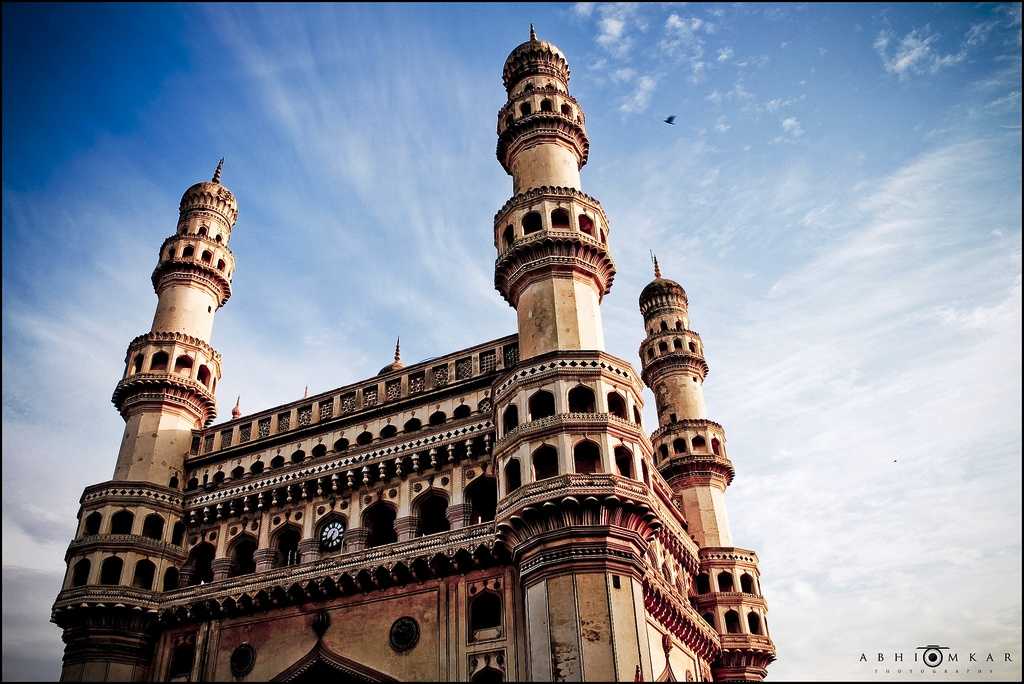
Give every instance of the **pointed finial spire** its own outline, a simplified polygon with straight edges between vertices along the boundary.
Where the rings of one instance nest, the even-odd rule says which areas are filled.
[[[308,385],[306,385],[304,390],[304,394],[303,399],[308,398]]]
[[[212,183],[220,183],[221,174],[224,160],[224,158],[221,158],[218,163],[212,178]]]
[[[655,278],[662,278],[659,265],[656,255],[651,250],[651,256],[653,263],[654,268]]]
[[[537,39],[536,33],[534,27],[534,26],[531,22],[530,27],[530,41],[536,41]]]
[[[396,343],[394,355],[394,361],[399,363],[400,359],[400,337],[396,338]]]
[[[236,403],[232,410],[231,414],[233,419],[237,419],[241,416],[240,401],[240,394],[236,401]]]

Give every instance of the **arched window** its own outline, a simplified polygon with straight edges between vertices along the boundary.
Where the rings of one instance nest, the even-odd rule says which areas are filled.
[[[271,460],[270,465],[271,469],[275,469],[283,467],[285,463],[284,456],[278,455]]]
[[[182,643],[175,648],[172,655],[170,666],[168,672],[168,677],[172,679],[184,677],[191,677],[194,662],[195,652],[194,644],[190,643]]]
[[[184,249],[182,253],[182,258],[191,258],[194,254],[194,247],[191,245],[187,245]]]
[[[620,446],[615,448],[614,452],[616,465],[619,475],[624,477],[633,478],[633,454],[624,447]]]
[[[199,486],[199,482],[196,477],[192,477],[187,482],[185,492],[196,490]]]
[[[151,561],[144,559],[136,563],[132,585],[133,587],[144,590],[152,590],[156,567]]]
[[[185,526],[180,520],[173,525],[171,543],[178,546],[182,545],[184,540]]]
[[[169,356],[167,352],[160,351],[153,355],[150,364],[150,372],[161,372],[167,370],[169,360]]]
[[[510,493],[520,488],[522,483],[520,463],[518,459],[511,459],[506,465],[504,469],[505,487],[506,494]]]
[[[462,404],[454,409],[453,414],[453,419],[459,419],[466,418],[470,416],[472,412],[470,405]]]
[[[668,458],[669,454],[668,446],[665,444],[661,444],[659,447],[659,452],[662,458]]]
[[[578,385],[568,392],[569,411],[575,413],[596,413],[596,404],[594,392],[590,388],[583,385]]]
[[[683,350],[683,345],[681,340],[679,338],[675,338],[673,341],[673,349],[679,351]]]
[[[638,425],[642,424],[641,414],[638,408],[634,404],[633,411],[633,422]]]
[[[212,564],[215,553],[214,547],[205,541],[192,548],[182,571],[188,576],[187,586],[193,586],[212,582],[213,578]]]
[[[217,269],[221,271],[225,269],[226,265],[225,261],[223,259],[219,259],[217,263]]]
[[[421,498],[415,508],[418,518],[417,536],[425,536],[450,530],[450,523],[447,516],[448,501],[447,497],[435,492],[429,492]]]
[[[198,381],[205,386],[209,386],[211,378],[211,373],[208,367],[204,364],[199,367],[196,377]]]
[[[504,676],[501,671],[493,667],[487,666],[473,674],[470,681],[474,684],[492,684],[504,682]]]
[[[178,489],[179,484],[179,480],[177,475],[172,475],[168,483],[168,487],[174,489]]]
[[[428,421],[429,426],[437,426],[442,425],[447,421],[447,415],[442,411],[436,411],[429,416]]]
[[[740,584],[742,593],[754,594],[756,593],[754,590],[754,583],[753,579],[751,575],[747,573],[743,573],[740,578]]]
[[[646,485],[650,486],[650,477],[646,460],[641,458],[641,462],[642,474],[643,480]]]
[[[689,342],[688,346],[690,351],[694,353],[698,352],[697,351],[697,348],[695,343],[691,342]]]
[[[696,576],[696,587],[698,594],[705,594],[710,593],[711,589],[709,576],[705,573],[701,573]]]
[[[368,431],[364,431],[358,435],[356,439],[357,445],[363,446],[367,445],[371,443],[373,439],[373,435]]]
[[[697,435],[692,438],[691,442],[693,450],[704,450],[706,447],[706,442],[703,436]]]
[[[340,438],[335,442],[334,447],[334,451],[339,452],[346,451],[349,447],[349,441],[344,438]]]
[[[523,231],[524,235],[529,235],[542,230],[542,219],[540,213],[534,211],[526,214],[522,220]]]
[[[520,105],[520,112],[521,116],[529,116],[532,112],[532,108],[530,102],[525,102]]]
[[[305,452],[301,450],[297,450],[291,454],[290,458],[291,464],[300,463],[305,460]]]
[[[530,397],[528,403],[528,408],[530,416],[530,420],[536,420],[555,415],[555,409],[554,394],[544,390],[539,390]]]
[[[199,236],[204,237],[208,235],[208,228],[205,226],[201,226],[198,231],[197,234]]]
[[[481,476],[470,484],[464,491],[464,496],[470,506],[470,524],[476,524],[493,520],[495,516],[497,501],[497,484],[494,478],[486,476]]]
[[[250,472],[255,475],[261,474],[265,467],[262,461],[256,460],[250,467]]]
[[[591,237],[595,237],[594,221],[588,216],[584,214],[580,214],[578,217],[578,221],[581,232],[585,233]]]
[[[504,249],[509,249],[513,245],[515,237],[514,233],[514,229],[512,225],[507,225],[502,234],[502,238]]]
[[[111,527],[110,534],[131,534],[134,520],[134,516],[130,511],[122,510],[114,514],[111,519]]]
[[[709,612],[705,612],[702,616],[706,623],[715,629],[715,622],[713,613]]]
[[[298,549],[301,538],[301,532],[296,528],[289,525],[280,530],[276,535],[273,544],[275,553],[273,561],[273,567],[283,567],[299,564],[299,553]]]
[[[502,602],[500,596],[494,592],[485,590],[478,592],[471,600],[469,614],[470,640],[477,640],[497,638],[501,636],[502,614]]]
[[[757,635],[761,634],[761,622],[760,617],[756,612],[749,611],[747,617],[749,632],[752,634]]]
[[[89,559],[80,559],[73,567],[71,585],[71,587],[78,587],[86,585],[88,581],[91,569],[91,563]]]
[[[660,331],[665,332],[669,331],[669,327],[666,321],[662,320],[660,323]]]
[[[172,566],[167,568],[164,575],[163,587],[163,591],[169,591],[176,590],[179,586],[179,574],[177,568]]]
[[[221,243],[223,242],[223,238],[221,234],[218,233],[214,238],[217,243]]]
[[[245,474],[245,469],[240,465],[236,467],[231,471],[231,476],[232,480],[238,480],[243,478]]]
[[[589,474],[602,472],[600,450],[598,446],[595,442],[588,440],[583,440],[576,444],[573,451],[575,472],[583,474]]]
[[[655,354],[655,351],[653,347],[652,348],[648,348],[647,355],[649,360],[654,358]]]
[[[254,573],[256,569],[256,564],[254,556],[257,549],[257,543],[255,539],[248,535],[240,535],[233,543],[229,552],[229,557],[231,561],[229,576],[232,577]]]
[[[193,359],[186,355],[181,355],[175,360],[174,372],[178,374],[189,375],[193,365]]]
[[[101,566],[100,584],[109,585],[115,585],[120,583],[123,567],[123,563],[122,559],[116,556],[112,556],[105,559]]]
[[[383,502],[377,502],[367,509],[362,515],[363,525],[368,531],[366,546],[371,548],[397,541],[395,526],[396,513],[394,508]]]
[[[504,410],[502,420],[503,430],[503,434],[506,434],[517,427],[519,423],[518,408],[516,404],[511,404]]]
[[[551,224],[553,229],[563,229],[568,230],[570,227],[570,216],[568,211],[562,208],[557,208],[551,212]]]
[[[204,250],[201,257],[201,260],[206,263],[211,263],[213,254],[208,250]]]
[[[711,446],[713,454],[719,455],[720,451],[720,441],[714,436],[711,441]]]
[[[397,427],[393,425],[387,425],[380,431],[380,439],[389,439],[395,437],[397,434]]]
[[[162,541],[165,522],[162,516],[154,513],[147,516],[144,520],[142,534],[145,537],[158,541]]]
[[[553,112],[553,102],[549,99],[545,99],[541,101],[540,111],[545,112]]]
[[[326,455],[327,451],[327,446],[323,444],[319,444],[314,446],[311,453],[313,458],[316,459],[322,458]]]
[[[141,372],[143,364],[144,358],[142,354],[137,354],[133,361],[133,373],[137,373]]]
[[[739,615],[735,610],[730,610],[725,613],[725,624],[727,633],[736,634],[741,632]]]
[[[218,485],[223,483],[226,477],[225,473],[222,471],[217,471],[214,475],[212,479],[214,485]]]
[[[733,575],[727,571],[723,571],[718,574],[717,578],[718,588],[720,592],[732,592],[734,589]]]
[[[666,342],[662,341],[658,343],[658,349],[660,353],[665,353],[668,351],[668,347]]]
[[[418,431],[422,428],[422,422],[416,418],[412,418],[404,424],[403,428],[403,432],[410,433]]]
[[[673,451],[677,454],[681,454],[686,452],[686,443],[685,439],[681,438],[676,438],[673,442]]]
[[[99,534],[99,532],[102,520],[102,516],[98,511],[94,511],[86,517],[83,532],[84,535],[94,535]]]
[[[628,420],[627,406],[624,398],[616,392],[611,392],[607,395],[608,409],[609,413],[623,420]]]
[[[571,107],[567,104],[563,103],[560,108],[560,110],[563,115],[571,117],[572,115],[572,111]]]
[[[534,473],[534,480],[538,481],[559,475],[558,458],[558,454],[556,449],[549,445],[543,445],[534,452],[532,457]]]
[[[683,324],[681,320],[676,320],[675,323],[675,330],[680,331],[681,331],[685,328],[683,328]]]

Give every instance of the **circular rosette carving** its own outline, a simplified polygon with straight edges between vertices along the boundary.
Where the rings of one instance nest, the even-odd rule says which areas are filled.
[[[408,651],[415,647],[418,642],[420,633],[418,622],[412,617],[405,616],[398,619],[393,623],[390,629],[389,636],[390,645],[395,651],[400,652]]]

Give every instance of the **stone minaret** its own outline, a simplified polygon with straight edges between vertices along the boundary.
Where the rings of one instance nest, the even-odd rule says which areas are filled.
[[[659,471],[671,487],[678,507],[682,509],[688,524],[688,532],[700,547],[701,572],[696,579],[696,606],[721,635],[722,653],[713,666],[715,681],[762,680],[776,652],[767,632],[765,602],[761,596],[757,555],[753,551],[734,547],[725,502],[725,491],[736,473],[727,454],[725,432],[721,425],[708,419],[702,386],[709,371],[701,338],[690,326],[687,294],[679,283],[662,277],[656,257],[654,261],[655,279],[646,286],[638,299],[647,334],[640,347],[643,380],[655,395],[659,426],[650,437]]]
[[[564,55],[555,45],[538,39],[531,26],[530,40],[515,48],[504,64],[503,81],[509,98],[498,114],[497,159],[513,178],[513,197],[495,214],[494,239],[498,254],[494,283],[503,296],[517,311],[521,359],[527,359],[554,350],[603,350],[604,340],[599,304],[609,290],[616,272],[607,247],[609,224],[599,202],[581,191],[580,170],[587,161],[589,144],[582,107],[568,92],[570,70]]]
[[[82,496],[78,531],[66,554],[68,569],[58,602],[67,607],[55,609],[52,618],[64,631],[65,650],[62,680],[118,681],[151,679],[158,593],[176,588],[185,557],[182,485],[184,462],[193,441],[194,430],[210,425],[215,416],[214,390],[221,375],[220,355],[210,344],[214,314],[228,300],[235,263],[228,244],[238,210],[233,194],[220,183],[221,163],[210,181],[194,184],[182,196],[176,232],[162,243],[151,279],[159,301],[150,331],[134,339],[128,347],[125,371],[111,398],[126,422],[113,479],[87,488]]]
[[[176,232],[163,242],[151,281],[159,299],[150,332],[133,339],[127,351],[125,375],[116,388],[112,400],[127,421],[114,474],[114,480],[141,481],[164,485],[181,480],[184,457],[189,451],[193,430],[209,425],[216,416],[214,392],[221,375],[221,356],[210,344],[215,313],[229,299],[235,262],[228,245],[237,214],[237,205],[233,193],[220,183],[222,159],[210,181],[199,182],[188,188],[181,199]]]

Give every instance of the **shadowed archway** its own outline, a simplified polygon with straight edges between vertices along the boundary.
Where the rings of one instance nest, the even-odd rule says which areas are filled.
[[[336,680],[343,681],[376,682],[397,682],[397,679],[333,652],[319,640],[314,647],[294,664],[273,678],[272,682],[319,682]]]

